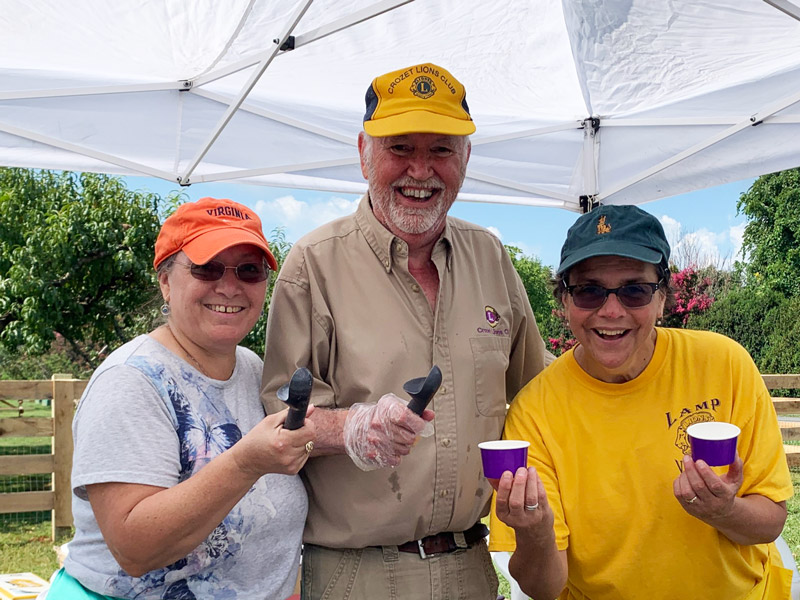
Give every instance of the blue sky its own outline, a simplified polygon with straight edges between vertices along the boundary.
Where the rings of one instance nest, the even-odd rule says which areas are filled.
[[[741,238],[746,221],[744,217],[736,214],[736,204],[740,194],[748,189],[754,180],[750,179],[647,203],[640,206],[661,220],[673,249],[673,255],[678,266],[685,267],[689,261],[704,266],[709,263],[724,268],[740,257]],[[148,190],[165,196],[173,189],[184,193],[193,201],[205,196],[230,198],[253,208],[260,215],[266,235],[277,227],[284,227],[288,241],[293,242],[310,230],[328,221],[355,211],[359,196],[304,190],[276,188],[233,183],[205,183],[183,188],[162,180],[140,177],[126,177],[129,188]],[[560,248],[568,229],[579,214],[560,209],[465,202],[456,202],[449,214],[488,227],[506,244],[520,247],[526,255],[538,257],[544,264],[555,267],[559,259]]]

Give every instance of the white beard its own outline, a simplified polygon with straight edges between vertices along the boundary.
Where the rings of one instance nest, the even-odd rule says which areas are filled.
[[[382,190],[370,190],[370,196],[374,204],[380,207],[381,211],[392,225],[404,233],[411,234],[422,234],[436,227],[445,217],[450,205],[449,197],[456,194],[444,189],[444,184],[437,177],[421,182],[405,177]],[[394,189],[405,185],[419,187],[431,187],[439,190],[438,197],[431,206],[409,207],[394,202]]]
[[[445,215],[444,200],[441,194],[432,206],[424,207],[407,207],[394,203],[389,203],[386,213],[388,218],[400,231],[410,234],[419,234],[424,233],[434,228]]]

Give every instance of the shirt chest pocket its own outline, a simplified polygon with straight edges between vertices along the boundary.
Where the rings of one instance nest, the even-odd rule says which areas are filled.
[[[505,379],[509,362],[510,340],[504,337],[481,337],[470,339],[474,368],[475,398],[477,411],[480,415],[492,417],[504,416],[506,411],[506,398]]]

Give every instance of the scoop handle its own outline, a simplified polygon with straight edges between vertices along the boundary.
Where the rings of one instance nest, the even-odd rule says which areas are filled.
[[[307,411],[307,402],[304,406],[298,407],[290,406],[288,413],[283,425],[283,428],[289,430],[294,430],[299,429],[303,425]]]
[[[413,412],[419,416],[421,416],[433,397],[440,387],[442,379],[442,374],[440,368],[435,364],[429,373],[426,377],[409,380],[403,387],[408,394],[412,397],[407,406]]]
[[[293,430],[298,429],[303,426],[308,406],[313,384],[313,379],[310,371],[306,367],[301,367],[295,371],[288,385],[284,402],[288,405],[289,410],[283,425],[283,429]]]

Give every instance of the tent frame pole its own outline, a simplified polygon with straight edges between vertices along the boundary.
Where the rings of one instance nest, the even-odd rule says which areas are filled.
[[[602,201],[606,198],[638,183],[643,180],[684,160],[751,126],[758,126],[762,124],[776,113],[800,102],[800,92],[796,92],[764,107],[753,115],[722,131],[651,167],[598,194],[598,200]]]
[[[281,55],[287,52],[323,38],[390,11],[413,1],[414,0],[383,0],[332,22],[297,36],[293,36],[293,45],[292,49],[284,48],[284,44],[280,44]],[[194,81],[194,86],[198,87],[258,64],[269,57],[270,53],[261,53],[243,59],[223,68],[197,77]]]
[[[800,21],[800,7],[787,0],[763,0],[768,4],[790,16]]]
[[[280,123],[330,139],[355,147],[357,143],[356,139],[351,136],[340,134],[327,129],[309,124],[303,121],[250,105],[245,102],[239,107],[239,110],[267,118]],[[219,94],[205,90],[193,89],[190,93],[223,104],[228,104],[229,100]]]
[[[19,137],[92,158],[134,171],[142,174],[167,180],[174,181],[174,177],[172,173],[149,167],[143,164],[127,160],[114,155],[97,151],[27,130],[5,124],[0,121],[0,131]]]
[[[193,179],[194,183],[219,181],[285,173],[295,173],[309,170],[352,165],[359,164],[360,160],[358,156],[351,158],[337,159],[313,162],[309,163],[287,165],[241,170],[235,170],[224,172],[214,173],[198,176]]]
[[[561,200],[571,206],[577,207],[574,196],[534,186],[515,183],[483,173],[478,172],[468,167],[467,177],[474,180],[492,184],[506,188],[537,195],[545,198]]]
[[[586,196],[581,196],[580,199],[589,196],[593,198],[598,194],[597,174],[597,170],[599,158],[599,148],[600,142],[598,134],[602,123],[598,117],[590,117],[583,121],[584,136],[582,156],[583,168],[583,188],[586,192]],[[579,204],[584,213],[588,211],[581,200]]]
[[[205,156],[246,98],[276,56],[282,45],[290,35],[300,20],[313,2],[313,0],[305,0],[305,2],[299,5],[292,16],[282,35],[276,39],[274,46],[267,56],[261,61],[233,102],[229,105],[224,114],[203,146],[178,180],[181,185],[189,185],[191,182],[190,178],[196,167]]]

